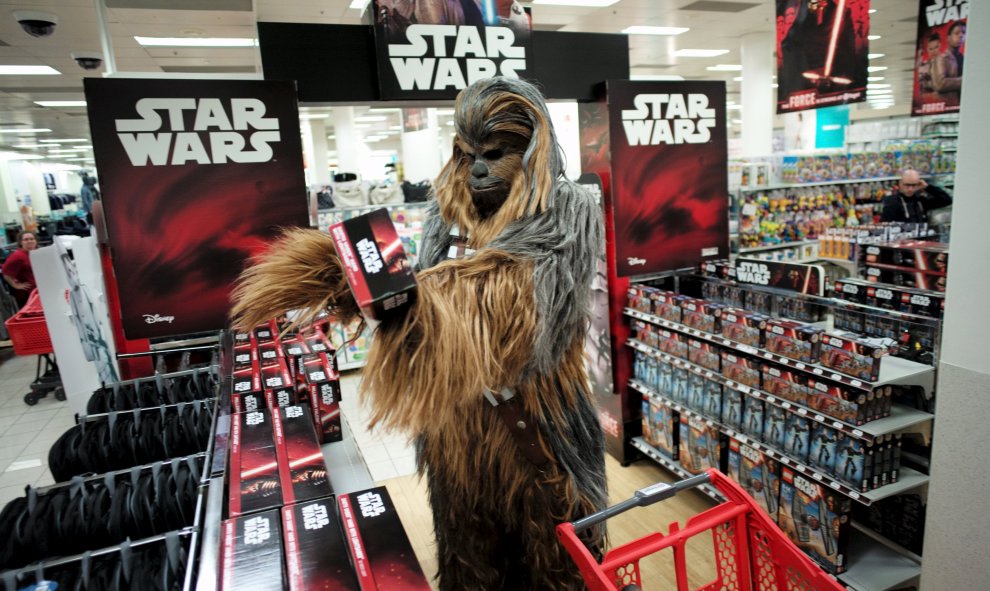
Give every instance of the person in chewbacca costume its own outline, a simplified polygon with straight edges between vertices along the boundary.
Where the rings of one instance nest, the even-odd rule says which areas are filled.
[[[585,588],[577,569],[555,536],[555,526],[603,509],[607,503],[603,437],[583,360],[583,347],[589,320],[589,295],[603,243],[600,210],[589,193],[563,177],[563,160],[543,97],[533,85],[518,79],[497,77],[476,82],[457,96],[455,114],[456,137],[453,152],[436,182],[436,200],[429,205],[417,271],[418,295],[405,314],[384,320],[376,326],[361,387],[372,408],[372,424],[409,433],[416,442],[420,472],[426,475],[438,549],[440,590],[565,590]],[[288,310],[306,310],[314,314],[327,309],[345,324],[359,315],[331,237],[316,230],[291,230],[246,272],[234,292],[233,316],[238,327],[251,327]],[[605,544],[604,527],[589,529],[585,541],[599,557]]]

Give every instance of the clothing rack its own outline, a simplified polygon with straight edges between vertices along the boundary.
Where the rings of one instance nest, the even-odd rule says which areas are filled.
[[[98,420],[105,420],[115,419],[117,415],[132,414],[139,415],[148,412],[157,410],[164,414],[166,410],[173,408],[181,409],[186,405],[193,405],[202,406],[208,403],[216,403],[216,398],[207,398],[185,402],[181,402],[173,404],[162,405],[151,407],[141,407],[129,410],[113,411],[106,413],[100,413],[89,415],[81,415],[77,417],[77,424],[89,422],[94,422]]]

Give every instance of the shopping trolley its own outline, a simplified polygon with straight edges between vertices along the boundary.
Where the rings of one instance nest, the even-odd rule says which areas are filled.
[[[672,484],[660,483],[637,491],[632,498],[575,522],[559,524],[556,533],[578,566],[590,591],[637,591],[644,589],[639,566],[640,559],[668,548],[672,549],[678,591],[844,591],[845,587],[827,574],[791,542],[743,489],[718,471],[710,470],[706,473]],[[728,500],[689,519],[683,529],[676,522],[671,524],[667,534],[655,533],[613,549],[599,563],[578,537],[579,532],[635,507],[647,506],[674,496],[681,491],[710,483]],[[686,546],[691,538],[711,532],[718,579],[695,588],[688,585]]]
[[[65,392],[62,386],[57,365],[54,358],[52,344],[38,292],[34,290],[24,306],[4,323],[10,336],[15,354],[23,356],[38,355],[35,378],[30,387],[32,391],[24,395],[25,403],[32,406],[52,391],[56,399],[62,401],[66,399]]]

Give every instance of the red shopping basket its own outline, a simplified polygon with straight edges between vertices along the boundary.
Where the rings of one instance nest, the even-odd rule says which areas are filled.
[[[638,591],[642,585],[639,567],[639,560],[668,548],[672,549],[678,591],[844,591],[844,587],[823,571],[782,533],[773,522],[741,487],[716,470],[711,471],[674,484],[658,484],[637,491],[633,498],[578,521],[558,525],[556,533],[577,564],[590,591]],[[688,520],[683,530],[676,522],[671,524],[668,534],[654,533],[609,551],[599,564],[579,538],[577,533],[635,507],[646,506],[673,496],[678,492],[708,483],[714,485],[727,501]],[[689,587],[685,548],[690,538],[711,532],[718,579],[697,588]]]
[[[48,354],[53,352],[51,341],[40,300],[36,289],[31,294],[26,304],[14,315],[5,322],[15,353],[23,356]]]

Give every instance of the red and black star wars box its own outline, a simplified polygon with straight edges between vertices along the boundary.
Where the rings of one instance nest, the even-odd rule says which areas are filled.
[[[274,319],[269,321],[254,328],[252,332],[253,340],[255,345],[259,346],[262,344],[274,342],[277,336],[277,331]]]
[[[689,327],[705,332],[714,334],[718,332],[719,327],[718,322],[724,306],[720,304],[699,299],[689,299],[681,302],[681,312],[682,316],[681,323]]]
[[[320,445],[316,436],[309,407],[303,404],[275,409],[272,414],[279,466],[279,474],[283,499],[286,504],[318,498],[333,494]]]
[[[868,266],[866,270],[866,277],[869,282],[891,284],[900,287],[912,288],[945,293],[946,289],[946,276],[942,274],[935,274],[903,268]]]
[[[870,391],[850,388],[836,382],[812,376],[808,380],[808,407],[822,414],[853,425],[861,425],[870,420],[869,407]]]
[[[836,295],[840,298],[877,307],[913,314],[935,318],[943,318],[945,297],[944,293],[885,284],[881,284],[857,279],[843,279],[836,282]]]
[[[338,505],[352,563],[362,591],[430,591],[430,586],[421,568],[390,497],[384,486],[338,496]]]
[[[296,403],[295,385],[284,359],[279,358],[275,362],[261,367],[261,377],[265,395],[265,406],[270,409],[287,406]]]
[[[872,382],[878,380],[882,357],[889,351],[885,348],[858,340],[829,334],[824,334],[821,339],[820,350],[820,363],[824,366],[857,379]]]
[[[874,263],[914,269],[920,271],[939,273],[947,273],[949,254],[948,245],[943,243],[908,240],[885,244],[871,245],[865,249],[865,261],[867,265]]]
[[[740,384],[759,389],[761,382],[760,373],[762,364],[754,359],[731,351],[723,350],[721,354],[722,369],[721,372],[723,376]]]
[[[743,344],[759,348],[763,347],[763,335],[768,320],[766,316],[747,311],[728,308],[721,312],[721,333],[724,338]]]
[[[271,415],[266,411],[260,410],[231,415],[229,499],[228,512],[232,517],[279,507],[284,503],[280,483],[273,421]]]
[[[770,352],[805,363],[813,363],[817,361],[820,337],[823,331],[815,327],[797,322],[772,319],[767,321],[765,332],[765,348]]]
[[[676,331],[665,329],[661,329],[657,331],[657,348],[670,355],[682,359],[688,359],[688,346],[687,337]]]
[[[834,286],[834,294],[837,298],[856,303],[867,303],[866,292],[868,286],[868,282],[856,279],[845,278],[836,280]]]
[[[255,360],[251,367],[233,370],[231,392],[231,402],[234,413],[246,412],[265,408],[266,404],[264,392],[262,388],[260,371]]]
[[[332,225],[329,230],[346,271],[347,279],[358,305],[365,317],[379,320],[399,312],[415,301],[417,285],[413,270],[387,210],[381,209]]]
[[[847,567],[847,549],[851,527],[850,517],[851,501],[846,497],[817,482],[806,477],[786,466],[781,466],[780,506],[778,520],[781,528],[795,544],[832,574],[844,573]]]
[[[233,370],[240,370],[252,368],[256,358],[256,351],[249,342],[245,344],[237,345],[233,348]]]
[[[325,353],[318,353],[304,356],[300,358],[302,365],[301,372],[304,382],[301,386],[312,406],[312,415],[318,438],[322,443],[327,443],[342,440],[342,429],[340,413],[340,388],[339,375],[336,370],[336,362],[332,355]]]
[[[705,261],[700,264],[699,271],[702,276],[724,279],[734,278],[735,274],[735,267],[731,260],[726,260]]]
[[[709,342],[696,339],[688,338],[688,358],[690,362],[715,372],[720,372],[720,347]]]
[[[795,372],[774,364],[764,364],[762,374],[763,390],[770,394],[797,404],[807,405],[808,399],[807,379],[803,373]]]
[[[282,538],[279,511],[271,510],[266,512],[232,518],[223,522],[222,527],[220,589],[224,591],[234,591],[245,589],[264,591],[280,591],[286,588],[284,582]]]
[[[282,507],[282,515],[287,577],[290,591],[328,590],[341,591],[359,591],[359,586],[348,557],[348,548],[339,522],[335,499],[329,497]]]

